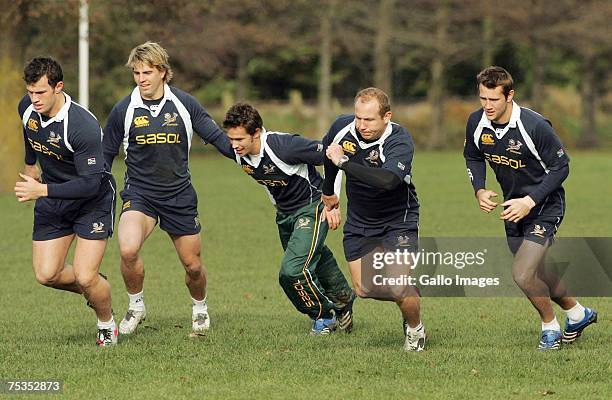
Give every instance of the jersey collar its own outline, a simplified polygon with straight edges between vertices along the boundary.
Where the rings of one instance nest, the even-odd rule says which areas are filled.
[[[244,158],[246,162],[256,168],[260,165],[259,164],[263,158],[265,147],[266,145],[268,132],[266,130],[263,126],[260,133],[260,152],[256,155],[246,155]]]
[[[54,122],[59,122],[63,121],[66,117],[71,104],[71,98],[66,92],[62,92],[65,98],[65,103],[54,117],[50,118],[46,121],[43,120],[43,116],[39,114],[40,119],[42,128],[46,128],[49,125]]]
[[[479,124],[483,128],[488,128],[492,130],[495,134],[498,139],[500,139],[507,133],[509,129],[517,127],[517,123],[520,119],[521,110],[519,105],[514,101],[512,101],[512,111],[510,119],[507,125],[502,129],[495,129],[492,124],[490,120],[486,116],[484,109]]]
[[[131,95],[131,99],[130,103],[132,107],[137,108],[145,108],[151,112],[152,117],[157,117],[161,111],[167,100],[172,101],[173,95],[168,84],[164,82],[164,94],[162,98],[155,111],[145,104],[140,94],[138,86],[135,87]]]
[[[360,137],[357,132],[355,125],[355,121],[353,121],[349,126],[350,131],[352,136],[357,140],[360,147],[364,149],[384,143],[386,139],[392,132],[392,126],[393,122],[390,121],[387,125],[383,133],[380,138],[375,141],[371,142],[366,142],[360,139]]]

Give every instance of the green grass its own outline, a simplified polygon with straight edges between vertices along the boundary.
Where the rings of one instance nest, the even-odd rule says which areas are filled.
[[[31,268],[31,240],[32,204],[18,204],[12,195],[0,195],[1,258],[0,378],[38,379],[63,378],[65,398],[345,398],[520,399],[550,396],[561,399],[607,399],[612,397],[612,322],[612,301],[608,298],[580,299],[600,311],[600,321],[574,345],[559,352],[542,354],[535,350],[540,322],[525,298],[424,298],[421,306],[430,338],[427,351],[419,354],[403,354],[400,313],[392,303],[358,300],[355,305],[356,327],[352,334],[318,338],[308,336],[309,320],[295,311],[276,282],[281,254],[274,222],[274,211],[264,191],[229,161],[208,152],[191,158],[191,170],[200,198],[199,208],[203,225],[203,259],[209,271],[209,301],[214,329],[205,338],[189,338],[190,305],[181,267],[168,237],[158,229],[146,242],[143,253],[146,269],[145,293],[149,317],[134,337],[122,338],[115,348],[99,349],[93,346],[95,317],[79,296],[44,288],[36,283]],[[415,159],[414,178],[422,205],[421,236],[503,236],[503,226],[496,217],[478,212],[459,153],[418,153]],[[612,236],[612,226],[609,214],[611,155],[603,153],[573,153],[572,172],[567,183],[568,213],[559,233],[563,236]],[[111,240],[101,269],[109,275],[118,320],[126,310],[127,300],[118,266],[117,238]],[[342,259],[340,232],[329,233],[328,241],[338,258]]]

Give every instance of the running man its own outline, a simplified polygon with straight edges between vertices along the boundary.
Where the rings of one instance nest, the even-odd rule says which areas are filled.
[[[42,285],[83,295],[97,315],[97,345],[102,347],[117,344],[118,331],[112,314],[110,284],[98,271],[105,251],[108,237],[112,237],[115,199],[115,182],[104,162],[102,147],[102,131],[96,117],[86,109],[72,100],[63,90],[64,85],[62,68],[58,62],[48,57],[36,57],[26,64],[24,71],[24,78],[28,94],[19,102],[18,110],[23,123],[23,131],[25,143],[25,166],[21,181],[15,184],[15,194],[20,202],[35,200],[33,236],[33,267],[37,281]],[[71,245],[76,240],[72,265],[64,263]],[[38,160],[40,171],[36,165]]]
[[[507,70],[492,65],[477,74],[478,93],[482,107],[470,115],[467,122],[464,155],[470,179],[481,211],[491,213],[499,204],[492,199],[498,195],[485,187],[487,160],[503,190],[504,199],[501,217],[504,222],[508,245],[514,256],[512,272],[515,281],[539,313],[542,328],[538,349],[543,350],[557,350],[562,343],[573,343],[586,327],[597,321],[597,311],[582,306],[575,298],[567,295],[566,290],[555,275],[545,270],[544,263],[547,250],[551,246],[565,213],[565,192],[562,184],[569,174],[569,158],[550,122],[541,115],[514,102],[513,79]],[[563,309],[567,317],[563,334],[553,311],[551,299]]]

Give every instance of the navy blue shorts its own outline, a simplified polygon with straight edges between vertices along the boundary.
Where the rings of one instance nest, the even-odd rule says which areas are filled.
[[[198,234],[201,229],[197,208],[198,201],[196,192],[192,185],[189,186],[174,196],[166,199],[160,199],[138,192],[136,188],[132,188],[126,189],[121,192],[121,197],[123,202],[122,209],[122,213],[128,211],[139,211],[159,222],[161,229],[172,235],[181,236]]]
[[[528,240],[534,242],[544,245],[548,242],[549,245],[553,243],[557,231],[563,219],[563,216],[529,216],[529,215],[517,223],[505,221],[505,228],[508,245],[512,253],[515,254],[524,240]]]
[[[34,211],[33,241],[39,241],[50,240],[74,234],[85,239],[106,239],[112,236],[113,231],[115,208],[115,197],[116,185],[113,177],[109,175],[102,182],[99,191],[95,198],[73,200],[57,199],[51,199],[47,197],[42,197],[36,200]]]
[[[377,248],[381,247],[387,250],[405,249],[410,252],[418,252],[418,226],[413,222],[400,223],[395,225],[388,225],[379,227],[359,226],[354,225],[347,221],[344,227],[344,237],[343,242],[345,257],[347,261],[354,261],[363,257]]]

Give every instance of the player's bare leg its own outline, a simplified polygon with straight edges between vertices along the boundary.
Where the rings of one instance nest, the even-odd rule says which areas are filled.
[[[548,285],[551,295],[551,300],[560,306],[566,314],[565,328],[562,334],[562,343],[571,343],[581,336],[583,330],[592,324],[597,322],[597,311],[584,307],[578,302],[576,298],[569,296],[566,288],[559,278],[557,274],[546,269],[544,260],[541,260],[538,270],[538,276]]]
[[[156,220],[139,211],[127,211],[122,214],[119,222],[118,235],[121,259],[121,271],[127,291],[132,294],[138,293],[143,290],[144,275],[144,264],[139,254],[140,250],[146,239],[152,232],[156,224]]]
[[[408,295],[399,296],[402,297],[395,301],[401,311],[404,321],[404,333],[407,337],[403,348],[407,351],[420,351],[424,348],[426,336],[425,331],[420,318],[420,299],[414,287],[409,287],[402,291],[405,294],[407,289]],[[348,262],[349,269],[353,286],[353,289],[357,296],[364,298],[370,298],[369,294],[366,288],[362,285],[361,274],[361,259]]]
[[[139,211],[126,211],[121,216],[118,229],[119,243],[121,259],[121,271],[129,299],[128,309],[125,316],[121,321],[119,329],[122,334],[129,334],[134,332],[139,324],[146,318],[146,311],[143,294],[144,274],[144,265],[139,253],[142,246],[146,239],[152,232],[156,224],[156,220]]]
[[[525,294],[536,309],[544,323],[552,321],[554,317],[554,314],[550,299],[550,291],[548,285],[543,281],[538,273],[539,266],[543,262],[548,246],[544,246],[528,240],[524,240],[514,257],[512,268],[513,278],[519,287]]]
[[[553,310],[550,296],[551,292],[547,283],[542,279],[544,276],[539,271],[542,264],[543,264],[548,247],[548,243],[543,245],[524,239],[515,255],[512,268],[512,272],[514,280],[528,298],[541,317],[542,325],[542,330],[538,349],[543,350],[557,350],[560,346],[562,336],[560,326],[556,318]]]
[[[544,259],[542,259],[538,267],[538,277],[548,286],[551,298],[551,300],[565,310],[573,308],[578,303],[574,297],[568,296],[567,289],[559,278],[559,276],[555,273],[546,269]]]
[[[66,236],[55,239],[42,241],[33,241],[33,267],[36,279],[40,284],[61,290],[82,294],[81,288],[77,285],[73,269],[71,265],[65,263],[67,254],[75,235],[71,234]]]
[[[365,290],[362,284],[361,277],[361,258],[353,261],[349,261],[348,264],[350,274],[354,292],[359,297],[363,298],[367,298],[368,294]]]
[[[100,321],[109,321],[112,317],[111,296],[110,285],[107,280],[101,277],[98,272],[105,251],[107,240],[90,240],[78,237],[75,249],[73,266],[77,284],[80,286],[85,296],[91,305]]]
[[[183,235],[182,236],[170,235],[180,260],[185,270],[185,283],[189,290],[192,300],[192,327],[194,332],[200,333],[210,328],[210,320],[206,300],[206,287],[207,281],[205,268],[202,263],[201,258],[201,245],[200,234]]]

